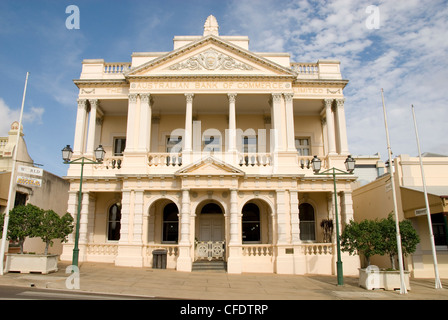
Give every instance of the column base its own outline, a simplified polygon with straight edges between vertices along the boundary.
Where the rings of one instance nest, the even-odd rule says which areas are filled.
[[[119,245],[118,249],[118,253],[115,259],[115,266],[136,267],[143,267],[142,249],[140,245],[136,246],[137,245]]]
[[[176,267],[176,271],[191,272],[192,270],[192,259],[190,255],[190,246],[179,246],[179,256],[177,260]]]

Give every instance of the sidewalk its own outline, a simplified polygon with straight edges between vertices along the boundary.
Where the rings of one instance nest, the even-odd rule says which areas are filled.
[[[398,292],[378,290],[368,291],[358,286],[358,279],[354,277],[344,277],[344,286],[337,286],[336,276],[326,276],[310,275],[306,276],[267,274],[247,274],[235,275],[222,272],[195,272],[187,273],[160,269],[117,267],[111,264],[93,263],[80,263],[80,289],[71,289],[83,292],[89,292],[174,299],[209,300],[448,300],[448,279],[441,280],[444,289],[434,290],[434,279],[411,280],[411,289],[408,294],[402,295]],[[69,263],[59,262],[59,271],[48,275],[8,273],[0,277],[0,285],[45,288],[67,290],[66,282],[71,273],[64,273]]]

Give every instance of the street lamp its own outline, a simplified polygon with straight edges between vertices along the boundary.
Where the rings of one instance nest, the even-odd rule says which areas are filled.
[[[82,157],[72,160],[73,151],[69,145],[68,145],[62,149],[62,158],[65,164],[81,164],[80,183],[78,198],[77,218],[76,223],[75,243],[73,251],[72,265],[78,266],[79,249],[78,245],[79,237],[80,215],[81,208],[82,202],[82,190],[83,170],[84,164],[99,164],[103,161],[105,153],[106,153],[102,145],[95,149],[94,153],[96,161],[92,160],[88,158]]]
[[[345,161],[346,172],[334,167],[320,173],[319,172],[321,169],[321,160],[315,155],[311,162],[313,170],[315,175],[331,175],[333,178],[334,189],[335,211],[336,226],[337,258],[337,275],[338,285],[343,285],[343,270],[341,256],[340,241],[339,232],[338,209],[337,199],[336,180],[336,175],[340,175],[353,174],[355,167],[355,160],[349,155]]]

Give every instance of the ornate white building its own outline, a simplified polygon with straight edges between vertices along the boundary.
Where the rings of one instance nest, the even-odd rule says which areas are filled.
[[[310,166],[311,157],[316,154],[322,161],[323,169],[334,167],[343,169],[348,153],[343,91],[348,82],[341,77],[339,61],[320,60],[316,63],[291,63],[289,53],[262,53],[249,51],[249,39],[244,36],[219,36],[217,20],[211,15],[206,21],[203,36],[175,36],[173,52],[137,52],[132,54],[132,62],[110,63],[100,60],[84,60],[80,79],[75,80],[79,94],[73,157],[93,157],[94,148],[101,144],[106,151],[104,163],[97,165],[85,165],[79,235],[80,261],[110,262],[120,266],[152,267],[154,249],[166,249],[167,267],[189,272],[199,260],[226,261],[228,273],[257,272],[335,274],[336,251],[334,233],[331,242],[325,242],[321,221],[334,218],[333,181],[330,176],[316,176]],[[351,183],[356,179],[353,175],[337,176],[341,228],[353,216]],[[71,182],[68,207],[70,212],[76,215],[80,172],[80,165],[70,165],[66,178]],[[343,254],[344,274],[356,274],[360,259]],[[64,247],[62,260],[71,260],[74,235]]]

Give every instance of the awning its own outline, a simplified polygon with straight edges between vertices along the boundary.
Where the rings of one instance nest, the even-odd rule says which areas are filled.
[[[426,208],[424,195],[424,191],[422,186],[418,186],[414,187],[400,187],[402,201],[403,211],[406,218],[413,218],[417,216],[426,214]],[[448,213],[448,186],[431,186],[427,188],[428,200],[431,214],[446,212]]]

